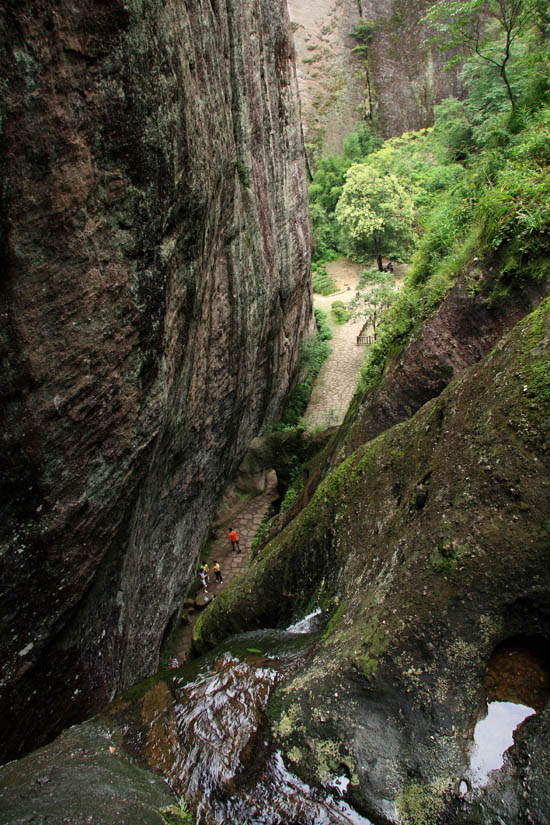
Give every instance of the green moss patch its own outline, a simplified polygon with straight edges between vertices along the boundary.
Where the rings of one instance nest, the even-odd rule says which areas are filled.
[[[447,801],[446,797],[452,780],[443,780],[430,785],[413,782],[409,783],[396,797],[396,806],[404,825],[435,825],[443,811]]]

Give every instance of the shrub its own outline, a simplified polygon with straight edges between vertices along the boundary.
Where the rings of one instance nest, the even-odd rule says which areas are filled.
[[[295,487],[291,486],[287,490],[284,498],[281,504],[281,512],[283,512],[289,508],[294,502],[298,496],[298,492]]]
[[[331,305],[331,309],[333,318],[336,324],[341,325],[345,323],[350,319],[351,315],[344,302],[340,300],[336,300]]]
[[[266,511],[257,529],[252,542],[251,547],[253,554],[254,554],[263,542],[265,537],[268,533],[272,525],[274,517],[276,514],[274,506],[270,505]]]
[[[315,308],[314,312],[317,330],[317,335],[321,341],[328,341],[332,339],[333,335],[330,327],[327,322],[327,313],[320,308]]]

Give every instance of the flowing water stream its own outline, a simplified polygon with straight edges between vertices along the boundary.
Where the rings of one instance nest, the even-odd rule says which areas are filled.
[[[67,730],[56,742],[21,761],[4,767],[5,788],[0,804],[7,805],[12,815],[1,821],[24,822],[30,809],[56,821],[80,821],[81,812],[86,809],[89,821],[108,821],[117,811],[121,821],[132,823],[136,799],[159,811],[166,797],[166,784],[179,797],[183,797],[194,811],[198,825],[214,822],[233,825],[373,825],[344,801],[350,780],[345,774],[328,777],[324,788],[311,787],[295,775],[278,750],[267,722],[271,694],[285,679],[304,668],[314,655],[326,618],[318,611],[286,629],[249,632],[228,640],[227,646],[200,660],[189,661],[184,668],[159,674],[119,698],[104,714]],[[550,696],[550,663],[545,649],[529,640],[518,640],[496,651],[489,664],[485,681],[485,711],[472,727],[467,770],[462,776],[461,793],[464,805],[476,804],[508,759],[506,754],[518,725],[530,723],[524,716],[543,710]],[[151,770],[165,781],[153,778]]]
[[[272,691],[281,681],[301,667],[310,656],[320,632],[321,610],[284,630],[257,631],[233,637],[226,652],[214,653],[191,682],[181,678],[175,692],[177,701],[178,756],[168,777],[171,785],[196,808],[198,823],[208,817],[224,823],[254,822],[258,825],[280,825],[296,822],[306,825],[373,825],[343,801],[349,781],[346,776],[335,776],[328,780],[326,791],[311,788],[287,769],[280,754],[275,750],[262,718]],[[476,723],[469,752],[469,769],[461,784],[462,793],[476,792],[488,782],[491,773],[502,766],[505,752],[513,743],[513,733],[525,718],[543,708],[550,695],[550,667],[547,658],[529,644],[517,643],[498,649],[490,661],[485,682],[486,714]]]
[[[285,767],[282,757],[276,750],[263,720],[269,698],[275,686],[302,666],[312,654],[313,647],[320,634],[323,617],[319,609],[285,630],[268,630],[245,633],[232,638],[222,651],[215,651],[197,667],[192,661],[172,683],[175,700],[175,722],[170,726],[160,711],[152,716],[156,742],[163,738],[163,752],[156,760],[170,786],[197,811],[197,822],[244,823],[275,825],[299,822],[303,825],[373,825],[342,800],[348,781],[346,776],[334,776],[324,792],[309,787]]]
[[[272,691],[311,659],[326,618],[318,610],[285,630],[252,631],[230,638],[223,647],[200,660],[190,661],[167,681],[155,682],[142,699],[140,714],[132,710],[133,718],[126,717],[124,746],[138,758],[146,754],[146,765],[161,773],[173,791],[196,811],[196,823],[217,822],[226,825],[242,825],[246,822],[260,825],[373,825],[343,801],[349,782],[347,775],[329,777],[324,789],[310,787],[288,769],[273,740],[265,717]],[[496,650],[489,664],[485,681],[485,711],[472,729],[472,739],[468,754],[469,766],[459,787],[464,798],[481,790],[490,781],[491,773],[502,766],[506,751],[513,743],[513,732],[525,717],[542,709],[550,697],[550,665],[546,654],[531,643],[521,641]]]

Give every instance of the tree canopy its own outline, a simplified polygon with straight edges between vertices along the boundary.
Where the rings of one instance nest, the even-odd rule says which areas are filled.
[[[413,203],[411,198],[393,174],[383,174],[366,163],[352,165],[346,174],[346,178],[336,210],[336,216],[352,254],[364,258],[372,256],[377,259],[379,269],[382,270],[382,255],[402,260],[410,253],[414,243],[413,222]]]
[[[497,69],[504,83],[512,108],[515,106],[516,96],[508,74],[508,65],[511,58],[513,42],[531,21],[531,15],[536,4],[535,0],[442,0],[430,8],[424,19],[437,33],[435,38],[442,48],[455,51],[456,55],[448,65],[453,65],[469,54],[474,54]]]

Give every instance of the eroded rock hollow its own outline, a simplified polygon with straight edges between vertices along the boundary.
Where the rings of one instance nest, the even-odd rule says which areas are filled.
[[[277,415],[293,378],[300,340],[312,328],[309,223],[292,42],[283,0],[130,2],[80,3],[23,0],[0,10],[1,206],[0,210],[2,402],[1,482],[2,602],[2,761],[35,745],[156,669],[162,637],[188,585],[220,491],[258,429]]]

